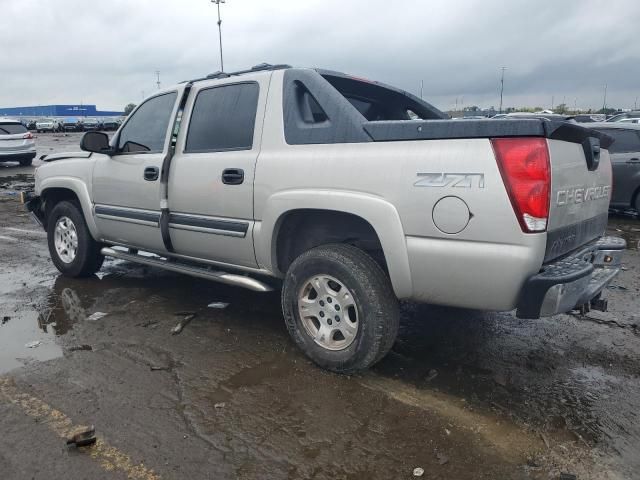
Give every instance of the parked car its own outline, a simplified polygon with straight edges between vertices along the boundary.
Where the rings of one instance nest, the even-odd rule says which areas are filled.
[[[35,131],[37,128],[37,123],[35,119],[31,119],[26,121],[26,128],[31,131]]]
[[[61,130],[61,125],[59,121],[55,119],[49,118],[47,119],[41,119],[36,122],[36,129],[37,133],[46,132],[57,132]]]
[[[573,123],[526,119],[452,121],[431,105],[400,89],[333,71],[262,65],[241,72],[216,74],[172,86],[141,102],[111,141],[105,132],[85,132],[79,153],[49,155],[35,173],[35,187],[26,206],[44,226],[53,263],[65,276],[91,276],[108,256],[265,292],[282,283],[283,318],[294,342],[319,366],[342,373],[365,369],[385,356],[395,342],[399,321],[399,299],[485,310],[516,310],[519,318],[536,318],[581,308],[607,309],[601,294],[618,272],[625,240],[604,236],[612,181],[608,149],[612,137]],[[410,121],[409,109],[420,119]]]
[[[100,123],[98,119],[96,118],[85,118],[81,123],[81,127],[83,131],[88,131],[99,130],[100,128]]]
[[[62,122],[62,127],[64,131],[82,131],[82,125],[79,119],[75,117],[65,117]]]
[[[23,166],[30,165],[36,154],[35,142],[32,134],[19,120],[0,119],[0,162],[13,161],[17,161]]]
[[[631,111],[629,112],[625,112],[618,114],[612,116],[605,121],[607,122],[618,122],[625,119],[634,118],[640,118],[640,111]]]
[[[636,118],[627,118],[619,120],[618,123],[627,123],[640,124],[640,117]]]
[[[613,193],[610,205],[615,208],[632,208],[640,213],[640,124],[623,121],[616,122],[605,122],[592,124],[588,126],[615,138],[614,142],[609,149],[613,171]]]
[[[603,114],[578,114],[569,118],[579,123],[584,123],[601,122],[606,120],[606,116]]]
[[[120,123],[117,119],[113,118],[106,118],[102,120],[102,129],[106,131],[114,131],[118,129],[120,125]]]

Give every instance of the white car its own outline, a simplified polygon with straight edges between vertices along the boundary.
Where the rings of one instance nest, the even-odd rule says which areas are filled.
[[[61,130],[61,125],[59,121],[55,119],[48,118],[46,119],[41,119],[36,122],[36,129],[37,133],[46,132],[56,132]]]
[[[620,120],[616,123],[627,123],[640,124],[640,118],[626,118],[624,119]]]
[[[35,142],[33,136],[22,123],[16,120],[0,119],[0,162],[11,161],[17,161],[23,166],[31,165],[33,159],[36,155],[36,151]]]

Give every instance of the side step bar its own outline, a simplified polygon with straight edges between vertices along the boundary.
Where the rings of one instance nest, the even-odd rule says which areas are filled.
[[[157,256],[145,256],[138,254],[128,253],[108,247],[103,247],[100,252],[105,256],[112,257],[141,264],[160,268],[179,273],[198,277],[230,285],[242,287],[259,292],[268,292],[274,289],[267,284],[258,280],[243,275],[233,274],[221,271],[216,271],[203,267],[193,266],[167,260]]]

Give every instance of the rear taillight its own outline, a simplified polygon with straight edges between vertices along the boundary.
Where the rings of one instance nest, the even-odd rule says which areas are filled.
[[[23,135],[23,139],[33,139],[33,136],[31,132],[29,132]]]
[[[491,140],[500,171],[516,215],[523,231],[529,233],[546,231],[547,226],[551,186],[549,154],[546,139],[535,137],[524,137],[522,138],[496,138]]]

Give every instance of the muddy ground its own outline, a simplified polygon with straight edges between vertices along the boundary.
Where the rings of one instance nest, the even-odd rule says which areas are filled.
[[[350,377],[334,375],[318,369],[296,350],[286,333],[277,294],[259,294],[110,259],[93,279],[76,280],[60,277],[49,259],[45,235],[26,215],[16,198],[18,190],[32,181],[32,169],[0,163],[0,479],[102,478],[239,479],[408,479],[419,466],[428,479],[548,479],[571,473],[582,479],[640,478],[640,281],[640,221],[622,216],[610,218],[610,231],[625,236],[630,244],[624,270],[607,292],[611,311],[580,317],[567,314],[536,321],[519,320],[509,313],[489,313],[404,304],[400,337],[391,354],[368,373]],[[74,148],[80,136],[38,135],[39,154]],[[99,442],[91,447],[67,448],[64,438],[78,428],[94,424]],[[177,312],[196,312],[196,316],[178,336],[169,333],[182,317]],[[230,303],[224,310],[206,307],[214,300]],[[92,319],[95,312],[108,313],[102,319]]]

